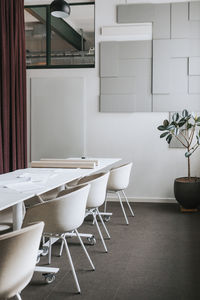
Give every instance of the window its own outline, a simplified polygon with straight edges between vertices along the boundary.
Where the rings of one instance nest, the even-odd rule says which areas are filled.
[[[26,60],[27,68],[75,68],[94,67],[95,63],[95,41],[94,18],[94,2],[86,2],[82,3],[75,3],[70,4],[71,9],[71,13],[69,17],[65,19],[51,17],[49,5],[25,6],[25,25],[26,47]]]

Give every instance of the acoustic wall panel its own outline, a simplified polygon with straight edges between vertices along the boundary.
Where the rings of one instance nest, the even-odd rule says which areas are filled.
[[[170,55],[168,54],[172,51],[170,51],[170,47],[169,40],[154,40],[153,43],[153,94],[168,94],[170,91]]]
[[[154,5],[152,4],[135,4],[131,5],[118,5],[117,8],[117,23],[129,23],[148,22],[153,22],[151,21],[155,19],[155,12]]]
[[[100,70],[101,76],[110,76],[114,77],[119,75],[118,66],[118,45],[114,42],[108,42],[106,43],[101,43],[100,46],[101,59],[100,60]]]
[[[200,75],[200,57],[190,57],[189,60],[189,75]]]
[[[189,20],[194,21],[200,21],[200,3],[199,1],[197,2],[193,2],[189,3]]]
[[[142,111],[143,107],[145,111],[169,111],[182,110],[184,106],[191,111],[200,111],[200,34],[200,1],[191,2],[156,4],[129,4],[133,0],[128,0],[127,4],[117,6],[117,23],[124,23],[153,22],[153,54],[150,48],[150,44],[134,42],[128,44],[125,42],[118,47],[118,60],[116,63],[118,74],[114,77],[135,77],[136,86],[135,87],[135,111]],[[150,63],[153,55],[152,67]]]
[[[119,59],[129,59],[133,58],[134,59],[151,58],[152,56],[152,46],[151,42],[147,41],[127,41],[123,42],[122,44],[122,42],[118,44],[119,54]]]
[[[170,38],[170,5],[171,4],[168,3],[164,4],[138,4],[122,5],[118,5],[117,8],[117,22],[120,23],[127,23],[148,22],[153,22],[153,37],[154,39],[165,38]]]
[[[186,58],[172,58],[170,61],[170,94],[187,94],[188,92],[188,73],[187,75],[188,67],[188,59]]]
[[[128,39],[131,40],[136,37],[140,37],[140,40],[147,40],[152,39],[152,24],[150,23],[142,23],[140,24],[136,23],[138,24],[126,25],[108,26],[104,26],[101,28],[101,32],[102,36],[110,37],[108,36],[116,37],[116,38],[125,36],[127,40],[127,35],[128,37]]]
[[[156,112],[178,111],[182,111],[185,107],[186,108],[190,111],[200,111],[200,99],[199,95],[187,95],[181,94],[183,95],[177,94],[172,94],[170,95],[154,95],[153,98],[153,111]]]
[[[153,22],[153,37],[154,39],[167,38],[165,39],[170,38],[170,4],[168,3],[164,3],[166,4],[154,4],[155,10],[155,19]]]
[[[100,69],[101,81],[100,111],[105,112],[120,112],[145,111],[152,111],[151,80],[151,65],[152,45],[151,41],[131,41],[119,42],[115,42],[102,42],[100,48],[100,59],[108,62],[112,55],[112,46],[114,43],[114,47],[118,56],[112,63],[118,65],[118,76],[115,72],[116,76],[111,76],[107,70],[107,66]],[[124,97],[125,94],[128,97]],[[107,56],[105,60],[105,55]]]
[[[151,59],[125,59],[119,61],[119,72],[120,76],[126,77],[128,76],[132,77],[136,76],[142,78],[151,78]]]
[[[171,27],[172,33],[171,31],[172,36],[170,37],[175,38],[185,38],[189,35],[188,16],[188,4],[187,2],[183,3],[175,3],[172,5],[171,18]]]
[[[57,78],[31,78],[31,160],[38,160],[42,158],[65,158],[71,156],[82,156],[84,152],[84,78],[55,77]]]
[[[200,94],[200,76],[190,76],[189,79],[189,94]]]
[[[100,111],[103,112],[116,112],[114,113],[121,112],[135,112],[135,103],[136,99],[135,95],[101,95],[100,98]]]
[[[135,94],[135,91],[136,81],[135,77],[127,77],[109,78],[106,77],[101,79],[101,94]]]
[[[176,98],[181,97],[183,95],[199,93],[198,90],[198,80],[188,78],[188,61],[191,61],[192,70],[199,68],[195,65],[196,59],[198,62],[198,55],[200,59],[200,39],[173,39],[169,40],[163,39],[161,40],[154,40],[153,43],[153,103],[155,100],[155,104],[152,108],[159,112],[159,104],[160,106],[160,110],[163,111],[164,107],[168,107],[167,111],[174,111],[174,104],[171,103],[172,95],[176,95]],[[161,95],[163,94],[169,94],[171,97],[165,98],[168,103],[163,106],[163,102],[157,101],[155,95]],[[194,110],[192,104],[193,106],[193,102],[187,97],[184,99],[189,99],[190,102],[184,107],[190,107],[190,110]],[[198,111],[200,108],[200,98],[199,101],[199,106]],[[196,107],[196,102],[194,103],[195,107]]]
[[[198,5],[193,5],[193,2],[189,3],[188,2],[185,2],[181,3],[176,3],[172,4],[171,15],[171,38],[186,38],[191,39],[196,38],[200,38],[200,20],[196,21],[192,20],[192,18],[194,18],[198,19],[199,9],[198,10]],[[195,9],[196,7],[196,11],[195,13]]]

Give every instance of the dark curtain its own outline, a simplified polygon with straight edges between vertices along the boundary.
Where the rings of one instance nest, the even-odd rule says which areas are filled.
[[[21,168],[27,167],[27,127],[26,104],[26,73],[25,50],[25,37],[24,14],[24,0],[0,0],[0,174]]]

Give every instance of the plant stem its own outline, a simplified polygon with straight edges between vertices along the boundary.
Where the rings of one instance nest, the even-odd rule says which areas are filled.
[[[189,141],[188,140],[181,130],[180,129],[180,133],[185,140],[188,146],[189,146]]]
[[[195,131],[195,127],[197,126],[194,126],[192,130],[191,134],[189,138],[189,147],[192,143],[193,138]]]
[[[175,135],[172,131],[171,134],[183,145],[186,149],[188,146],[183,143],[178,137],[179,136]]]
[[[188,161],[188,177],[190,181],[190,175],[191,177],[190,172],[190,157],[191,156],[187,157]],[[188,146],[188,153],[190,149],[189,148]]]

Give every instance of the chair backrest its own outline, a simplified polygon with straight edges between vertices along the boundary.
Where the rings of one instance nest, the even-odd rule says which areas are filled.
[[[75,183],[79,186],[80,186],[87,183],[91,185],[86,206],[88,208],[92,208],[101,206],[104,202],[105,200],[107,184],[109,176],[109,172],[103,172],[92,175],[86,176],[82,178],[77,182]]]
[[[32,277],[36,263],[39,246],[44,224],[43,222],[39,222],[41,223],[34,224],[22,229],[9,233],[0,236],[0,299],[6,299],[14,296],[23,290],[25,286],[29,283]]]
[[[116,190],[114,191],[126,189],[129,183],[130,175],[132,166],[132,162],[127,164],[126,164],[110,170],[110,176],[109,176],[107,189],[110,190]]]
[[[55,188],[54,189],[42,194],[41,197],[43,201],[46,201],[51,200],[56,198],[58,194],[62,189],[62,186]]]
[[[25,225],[31,222],[40,221],[44,221],[45,225],[44,230],[45,233],[62,233],[73,230],[79,227],[83,222],[85,215],[86,204],[89,191],[91,185],[83,185],[85,186],[76,187],[69,190],[65,190],[65,194],[53,200],[48,201],[34,206],[28,209],[25,216],[23,224]]]

